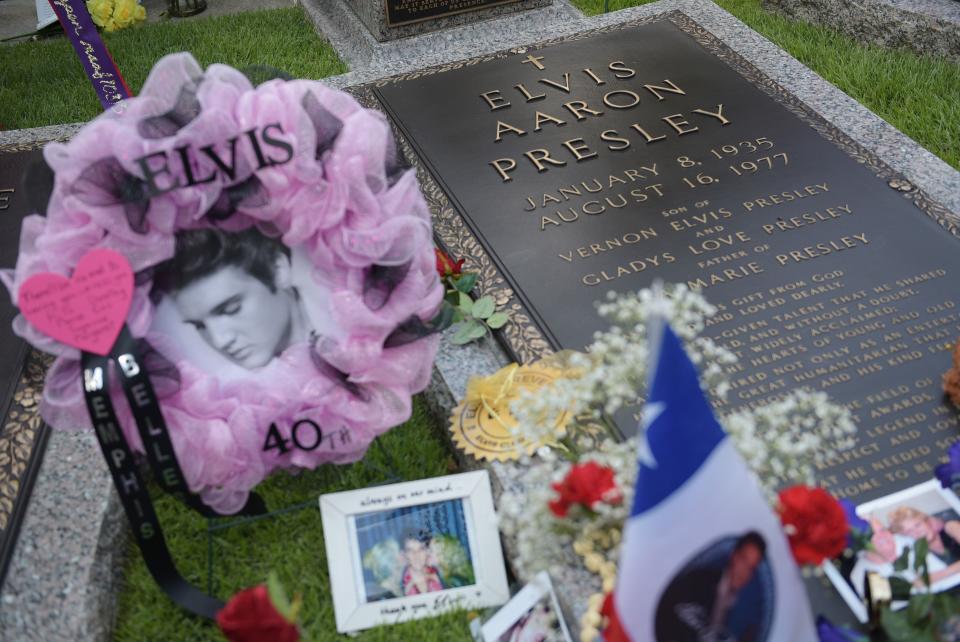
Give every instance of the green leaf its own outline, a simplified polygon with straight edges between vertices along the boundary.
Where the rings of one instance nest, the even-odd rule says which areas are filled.
[[[918,625],[925,621],[930,614],[933,604],[933,594],[927,593],[919,593],[911,596],[907,608],[907,613],[909,620],[913,623]]]
[[[893,565],[894,571],[901,572],[905,570],[909,567],[909,557],[911,548],[906,546],[900,556],[896,559]]]
[[[494,313],[495,307],[495,302],[491,296],[484,296],[474,302],[472,312],[473,316],[479,319],[487,319]]]
[[[474,273],[465,273],[455,283],[454,285],[456,289],[463,293],[468,293],[473,290],[478,279],[478,274]]]
[[[506,324],[509,319],[507,313],[501,311],[493,314],[486,320],[488,326],[492,329],[498,329],[502,327]]]
[[[472,340],[481,338],[486,335],[486,329],[481,323],[477,322],[470,326],[469,335]]]
[[[932,618],[934,622],[938,627],[944,623],[949,618],[957,613],[960,613],[960,596],[955,596],[945,593],[934,594],[932,606]]]
[[[274,606],[280,614],[289,620],[292,614],[292,606],[289,600],[276,572],[272,571],[268,574],[267,583],[268,594]]]
[[[883,610],[881,614],[881,626],[891,642],[936,642],[930,633],[922,627],[917,627],[912,624],[908,618],[905,611],[893,611],[888,607]]]
[[[929,546],[928,542],[925,537],[916,541],[914,548],[915,553],[914,558],[914,570],[919,573],[924,565],[925,567]]]
[[[480,338],[485,335],[486,331],[481,323],[472,320],[457,324],[457,328],[451,340],[456,345],[463,345],[472,341]]]
[[[474,303],[467,293],[459,293],[458,309],[465,315],[471,315],[472,313]]]
[[[901,577],[896,576],[889,577],[889,579],[893,600],[905,600],[909,599],[912,589],[912,584]]]

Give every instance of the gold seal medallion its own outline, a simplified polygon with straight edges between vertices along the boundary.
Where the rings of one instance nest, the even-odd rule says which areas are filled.
[[[518,459],[521,453],[531,454],[544,443],[533,443],[515,436],[510,430],[516,426],[516,421],[510,413],[509,404],[524,390],[536,390],[564,376],[569,376],[569,371],[537,363],[526,366],[510,365],[488,377],[471,379],[466,396],[451,414],[450,428],[454,442],[459,449],[477,458],[492,461],[504,461]],[[559,436],[570,418],[566,413],[557,420],[556,429]]]

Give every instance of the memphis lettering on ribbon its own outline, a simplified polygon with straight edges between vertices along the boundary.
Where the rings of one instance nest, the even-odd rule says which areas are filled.
[[[140,475],[132,452],[124,436],[111,401],[108,382],[110,357],[97,355],[84,351],[82,355],[84,397],[97,438],[146,565],[156,582],[173,601],[191,613],[210,619],[223,607],[223,603],[187,582],[178,571],[169,551],[146,485]],[[143,371],[134,352],[117,351],[113,356],[119,367],[122,381],[135,380]],[[156,403],[151,389],[141,381],[131,388],[132,407],[148,407]],[[170,484],[179,471],[175,471],[160,482]],[[176,461],[171,455],[164,460]]]
[[[83,0],[48,0],[67,36],[80,59],[85,72],[94,88],[104,109],[132,96],[97,30]]]

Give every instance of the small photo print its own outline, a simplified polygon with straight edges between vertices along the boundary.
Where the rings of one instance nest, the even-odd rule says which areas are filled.
[[[952,491],[941,487],[936,479],[863,504],[857,507],[858,516],[869,522],[873,535],[873,550],[858,552],[853,558],[844,558],[839,562],[825,563],[824,570],[835,587],[861,622],[867,622],[867,612],[864,603],[864,584],[868,573],[875,572],[885,577],[898,576],[908,581],[919,583],[920,579],[913,571],[915,560],[913,551],[916,542],[923,538],[927,540],[929,547],[926,560],[933,592],[941,592],[960,585],[960,501]],[[906,550],[910,550],[907,570],[896,572],[893,564]],[[893,602],[893,608],[905,607],[906,602]]]
[[[558,601],[547,573],[541,572],[489,620],[481,629],[481,642],[572,642]]]
[[[359,575],[363,577],[359,588],[361,604],[435,592],[476,584],[476,579],[469,527],[466,521],[463,498],[359,514],[353,518],[358,550]]]

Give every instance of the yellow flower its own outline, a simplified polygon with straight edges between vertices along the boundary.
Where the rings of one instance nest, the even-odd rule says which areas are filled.
[[[105,31],[110,32],[117,31],[120,27],[112,17],[107,20],[104,26]]]
[[[467,404],[479,404],[491,419],[495,420],[508,430],[517,423],[510,413],[509,406],[510,402],[518,396],[520,390],[514,384],[516,375],[521,366],[514,363],[487,377],[473,377],[469,380],[465,400]]]
[[[133,0],[117,0],[117,1],[114,11],[113,17],[117,24],[122,28],[129,26],[133,20],[133,13],[136,2]]]
[[[146,14],[146,8],[142,5],[138,4],[134,12],[134,18],[136,22],[139,22],[145,20]]]
[[[88,0],[86,4],[87,8],[90,13],[94,23],[98,26],[102,27],[106,27],[113,12],[114,0]]]
[[[142,19],[145,15],[145,9],[135,0],[115,0],[115,5],[113,15],[115,21],[120,28],[125,28]]]

